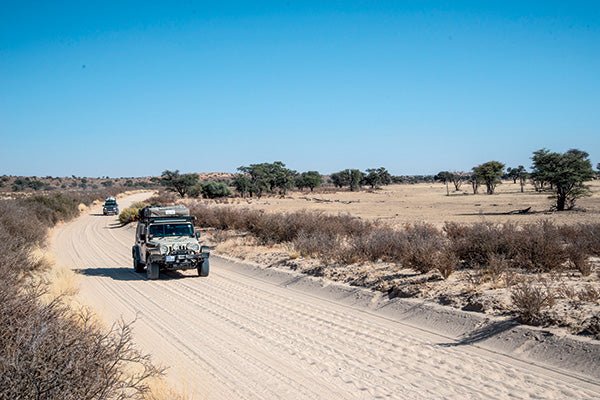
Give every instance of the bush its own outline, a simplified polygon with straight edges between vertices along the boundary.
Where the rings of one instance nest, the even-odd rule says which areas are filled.
[[[443,229],[449,239],[451,249],[457,257],[465,263],[467,267],[474,268],[481,268],[487,266],[492,258],[500,256],[508,258],[511,256],[513,238],[514,236],[515,228],[512,224],[498,225],[485,222],[483,223],[477,223],[470,226],[456,223],[446,223]]]
[[[120,223],[124,225],[133,222],[137,221],[139,218],[139,214],[140,210],[148,205],[147,203],[143,202],[138,202],[133,204],[129,207],[121,211],[118,218]]]
[[[544,322],[544,318],[542,312],[545,308],[551,307],[554,303],[554,296],[550,293],[548,289],[544,288],[540,285],[532,282],[522,282],[513,287],[511,294],[511,299],[513,303],[518,320],[524,324],[539,325]]]
[[[146,384],[147,378],[158,375],[162,372],[151,364],[148,357],[138,352],[132,345],[130,325],[122,324],[107,331],[96,325],[88,314],[72,312],[59,298],[47,303],[39,300],[44,293],[43,286],[35,286],[27,276],[46,265],[29,256],[33,248],[43,244],[48,228],[58,220],[67,220],[76,216],[78,200],[66,196],[36,196],[22,201],[10,200],[0,201],[0,308],[0,399],[142,399],[148,388]]]
[[[431,225],[425,224],[406,225],[404,232],[404,239],[406,243],[406,251],[402,258],[402,265],[423,273],[439,268],[442,263],[446,262],[445,258],[448,258],[445,239],[442,235],[441,232]]]
[[[221,182],[207,182],[202,184],[201,188],[201,192],[204,197],[211,199],[225,197],[230,196],[231,192],[229,188],[225,183]]]
[[[75,314],[58,300],[45,304],[39,301],[42,291],[33,289],[23,294],[3,287],[0,293],[0,331],[4,333],[0,337],[0,398],[21,399],[142,399],[147,389],[146,378],[159,375],[161,371],[154,367],[147,356],[142,355],[132,346],[130,326],[122,324],[105,331],[95,324],[87,314]],[[128,373],[135,369],[136,373]]]
[[[513,265],[517,268],[532,272],[547,272],[562,269],[567,260],[567,256],[564,246],[564,239],[559,230],[554,224],[549,221],[542,221],[538,223],[523,225],[520,230],[516,231],[512,249]]]
[[[401,230],[395,229],[347,215],[327,215],[321,212],[303,211],[288,213],[270,213],[260,210],[241,209],[223,206],[208,206],[195,203],[190,206],[190,211],[197,219],[198,226],[239,230],[252,234],[261,244],[292,243],[298,252],[305,256],[311,255],[326,260],[345,263],[382,261],[401,264],[420,272],[426,272],[437,269],[445,277],[449,276],[459,264],[463,267],[485,269],[497,277],[509,268],[521,269],[531,272],[545,272],[559,270],[568,266],[567,261],[584,275],[592,271],[587,255],[594,255],[599,246],[597,238],[600,233],[600,224],[580,225],[568,228],[559,227],[548,221],[526,225],[479,223],[470,226],[447,222],[442,231],[428,224],[407,225]],[[502,271],[494,271],[501,266]]]
[[[47,196],[41,195],[28,198],[22,201],[27,210],[27,211],[36,215],[38,219],[48,227],[52,226],[62,220],[69,220],[79,216],[79,211],[78,207],[79,203],[76,198],[59,193]]]

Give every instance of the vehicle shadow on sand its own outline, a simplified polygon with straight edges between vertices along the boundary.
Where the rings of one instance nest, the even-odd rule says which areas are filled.
[[[148,280],[145,272],[139,273],[132,270],[134,269],[127,267],[90,267],[88,268],[75,269],[75,272],[87,276],[94,276],[110,278],[114,280],[123,281],[131,281]],[[178,271],[160,271],[160,280],[169,280],[198,277],[196,274],[192,275],[184,274]]]

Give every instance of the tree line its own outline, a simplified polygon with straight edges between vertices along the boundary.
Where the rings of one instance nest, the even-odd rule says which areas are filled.
[[[442,171],[433,176],[426,175],[413,177],[393,176],[383,167],[367,169],[363,171],[356,169],[346,169],[333,173],[327,177],[316,171],[298,172],[289,168],[282,162],[252,164],[248,166],[241,166],[229,182],[200,181],[198,174],[182,174],[177,170],[167,170],[162,173],[160,181],[167,189],[177,193],[181,196],[215,198],[231,196],[231,186],[241,196],[260,197],[267,194],[286,195],[290,189],[308,189],[312,191],[327,182],[338,188],[347,188],[351,191],[357,191],[366,186],[372,189],[393,183],[405,183],[441,181],[446,184],[447,195],[450,193],[449,184],[453,185],[457,192],[465,182],[469,184],[474,194],[478,194],[480,187],[485,187],[486,194],[491,195],[495,193],[496,187],[503,179],[512,179],[514,183],[520,182],[521,193],[529,180],[537,191],[553,191],[556,201],[555,208],[559,211],[573,208],[577,199],[590,193],[584,183],[595,176],[588,153],[573,148],[564,153],[552,152],[544,148],[534,152],[531,158],[532,164],[530,173],[523,165],[506,168],[504,163],[492,160],[473,167],[470,172],[454,171],[456,172]],[[600,171],[600,163],[596,166]]]
[[[474,194],[478,193],[480,186],[485,185],[486,193],[490,195],[494,194],[497,185],[504,179],[512,179],[515,184],[518,180],[522,193],[526,182],[530,181],[537,192],[550,191],[554,193],[556,211],[561,211],[574,208],[577,199],[590,195],[590,190],[584,183],[599,175],[600,169],[600,162],[597,166],[598,172],[594,171],[587,152],[576,149],[571,149],[563,153],[553,152],[547,149],[541,149],[534,152],[531,158],[532,162],[532,169],[529,173],[523,165],[505,168],[505,164],[498,161],[489,161],[473,167],[471,172],[457,172],[441,171],[435,176],[436,180],[444,182],[449,195],[449,183],[453,184],[456,191],[460,190],[462,183],[466,182],[470,183]]]

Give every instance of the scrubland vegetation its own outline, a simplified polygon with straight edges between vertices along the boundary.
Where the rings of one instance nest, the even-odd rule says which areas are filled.
[[[454,279],[478,281],[461,293],[471,301],[486,281],[490,287],[508,291],[511,305],[503,313],[511,314],[524,323],[536,325],[566,324],[548,313],[549,308],[559,300],[577,304],[585,303],[592,306],[600,300],[600,287],[595,284],[598,267],[594,265],[594,257],[600,257],[600,222],[561,224],[545,219],[530,223],[518,222],[485,222],[466,223],[447,222],[440,227],[423,222],[391,227],[383,221],[363,219],[346,214],[332,214],[316,211],[271,212],[215,202],[186,201],[196,219],[199,227],[216,229],[211,236],[218,242],[240,236],[262,248],[277,247],[287,249],[287,260],[278,262],[306,273],[338,280],[383,291],[391,297],[417,297],[424,284],[441,283]],[[572,330],[600,337],[600,321],[591,319]],[[176,201],[176,197],[167,192],[148,201],[157,204],[167,204]],[[591,283],[572,287],[560,284],[562,277]],[[447,294],[437,293],[438,299],[444,299]],[[311,266],[301,267],[302,262],[306,262]],[[548,279],[554,280],[550,286]]]
[[[32,256],[32,250],[45,246],[48,230],[59,221],[67,221],[79,215],[79,203],[89,203],[93,197],[78,197],[62,194],[32,196],[18,200],[0,200],[0,300],[0,399],[144,399],[148,392],[148,379],[160,375],[161,371],[152,364],[147,356],[138,352],[132,344],[130,326],[126,323],[106,329],[98,325],[88,312],[72,310],[61,298],[48,298],[45,294],[48,286],[37,278],[42,270],[49,268],[47,261]]]

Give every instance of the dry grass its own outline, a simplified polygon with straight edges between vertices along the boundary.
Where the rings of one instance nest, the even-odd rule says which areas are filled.
[[[445,185],[423,183],[417,184],[389,185],[380,190],[355,192],[323,190],[314,192],[291,192],[285,197],[276,196],[260,198],[232,199],[226,201],[203,200],[203,204],[218,204],[223,207],[234,208],[246,208],[271,212],[293,212],[303,210],[316,211],[331,215],[346,214],[372,221],[380,220],[397,227],[410,223],[426,222],[441,228],[447,221],[468,224],[480,222],[503,223],[509,222],[520,223],[530,223],[543,220],[549,220],[560,225],[564,224],[568,225],[593,221],[600,222],[600,181],[589,182],[593,196],[580,199],[577,204],[579,211],[561,212],[549,212],[553,202],[549,197],[551,193],[536,193],[532,185],[526,185],[524,193],[520,193],[520,185],[505,180],[497,189],[494,195],[479,194],[474,196],[466,187],[460,192],[453,192],[447,197]],[[521,215],[517,214],[502,214],[531,207],[530,213]]]

